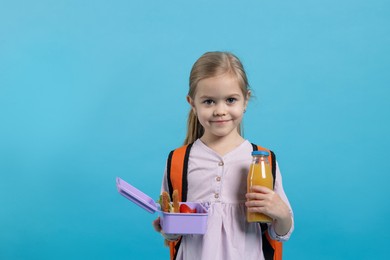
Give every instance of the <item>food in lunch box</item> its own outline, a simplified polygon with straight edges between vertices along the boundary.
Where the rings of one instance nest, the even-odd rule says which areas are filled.
[[[170,198],[169,194],[165,191],[161,194],[160,198],[160,202],[161,210],[164,212],[169,212],[171,211],[171,207],[172,207],[170,202]]]
[[[175,213],[179,213],[180,209],[179,211],[180,204],[179,203],[179,199],[178,190],[174,190],[172,196],[173,212]]]
[[[191,209],[188,205],[184,204],[181,204],[180,207],[180,213],[197,213],[196,208],[195,209]]]
[[[196,209],[191,209],[189,206],[184,203],[180,204],[179,199],[178,190],[174,190],[172,196],[172,203],[171,201],[169,193],[165,191],[161,194],[158,202],[160,205],[161,209],[163,212],[174,213],[197,213]]]

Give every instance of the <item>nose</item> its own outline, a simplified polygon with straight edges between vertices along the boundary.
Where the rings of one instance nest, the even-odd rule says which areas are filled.
[[[226,109],[224,104],[218,104],[215,108],[213,115],[219,117],[224,116],[228,113],[226,113]]]

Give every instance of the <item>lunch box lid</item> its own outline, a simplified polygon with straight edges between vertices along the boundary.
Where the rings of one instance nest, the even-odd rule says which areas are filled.
[[[125,181],[118,177],[117,176],[116,181],[116,182],[118,190],[119,193],[139,206],[147,211],[151,213],[154,213],[159,210],[158,204],[150,197],[133,186]]]

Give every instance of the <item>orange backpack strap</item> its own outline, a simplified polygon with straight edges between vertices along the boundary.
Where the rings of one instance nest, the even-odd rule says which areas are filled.
[[[277,260],[282,260],[283,244],[282,242],[275,240],[272,239],[269,235],[268,231],[265,233],[267,240],[272,248],[273,248],[274,252],[273,258],[270,259]]]
[[[187,200],[187,193],[188,185],[187,178],[188,162],[190,151],[192,144],[188,144],[190,145],[185,145],[170,152],[167,162],[167,179],[169,191],[171,197],[174,190],[177,189],[179,196],[179,201],[184,202]],[[173,242],[169,242],[170,252],[170,259],[172,260],[176,259],[176,256],[181,242],[181,238],[177,241]]]
[[[276,241],[278,240],[274,240],[269,236],[268,229],[268,225],[264,223],[260,223],[261,228],[263,235],[262,233],[263,249],[263,253],[266,260],[282,260],[282,242]],[[268,159],[271,165],[271,170],[273,177],[273,186],[275,186],[276,172],[276,157],[274,153],[272,151],[260,146],[253,144],[252,143],[253,150],[268,151],[269,155]]]
[[[187,199],[187,192],[188,186],[187,179],[188,161],[190,150],[193,144],[189,144],[176,149],[170,152],[167,163],[167,178],[170,196],[172,197],[172,193],[176,188],[178,191],[180,201],[185,202]]]

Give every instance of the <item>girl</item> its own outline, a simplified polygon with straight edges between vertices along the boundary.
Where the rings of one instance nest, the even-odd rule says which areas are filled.
[[[253,148],[250,142],[241,136],[241,122],[251,95],[245,71],[239,59],[231,53],[223,52],[208,52],[201,56],[194,64],[190,75],[190,85],[187,100],[191,107],[188,120],[188,131],[184,144],[193,143],[189,156],[187,174],[188,186],[187,201],[204,203],[208,205],[207,233],[203,235],[187,235],[181,236],[180,246],[176,253],[176,259],[211,259],[215,260],[238,259],[264,259],[262,247],[262,232],[259,223],[247,223],[246,218],[246,211],[263,213],[271,217],[273,221],[268,228],[271,237],[280,241],[288,240],[294,228],[292,210],[283,189],[281,175],[277,165],[274,191],[262,186],[254,187],[250,193],[246,193],[246,180],[252,158],[251,153]],[[162,191],[168,191],[167,171],[165,171],[162,187]],[[162,234],[165,238],[171,241],[177,240],[180,236]],[[152,223],[157,231],[161,232],[158,218]]]

